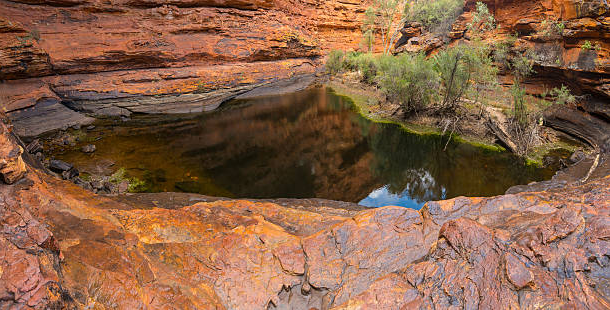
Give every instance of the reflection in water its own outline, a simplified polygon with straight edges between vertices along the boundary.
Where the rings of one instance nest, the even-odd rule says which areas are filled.
[[[324,88],[316,88],[293,94],[232,102],[220,112],[177,118],[146,116],[122,123],[100,122],[95,130],[88,133],[90,139],[102,138],[96,143],[97,151],[92,156],[69,150],[55,157],[72,162],[83,171],[93,171],[104,160],[112,160],[116,167],[125,167],[130,175],[146,181],[151,191],[184,191],[216,196],[252,198],[322,198],[357,202],[369,206],[400,205],[419,209],[425,201],[450,198],[462,195],[476,196],[501,194],[510,186],[551,177],[553,170],[526,167],[510,154],[492,152],[465,144],[453,143],[444,151],[445,142],[440,137],[415,135],[405,131],[396,125],[373,123],[353,111],[351,102]]]

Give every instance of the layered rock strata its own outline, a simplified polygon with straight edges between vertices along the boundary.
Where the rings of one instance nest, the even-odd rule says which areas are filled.
[[[202,111],[215,108],[223,101],[261,86],[298,76],[313,74],[320,63],[316,59],[331,48],[354,48],[358,46],[360,21],[366,4],[354,0],[310,1],[283,0],[265,1],[181,1],[169,2],[147,1],[13,1],[1,0],[0,5],[0,81],[0,98],[4,109],[13,119],[17,128],[27,128],[46,116],[47,128],[87,124],[91,120],[71,113],[68,109],[100,115],[128,115],[134,112],[159,113],[176,113]],[[20,134],[37,135],[42,129],[35,128]]]

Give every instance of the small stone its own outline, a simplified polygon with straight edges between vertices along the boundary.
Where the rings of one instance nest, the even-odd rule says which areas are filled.
[[[109,182],[105,181],[107,182],[103,182],[103,189],[108,192],[111,193],[114,186],[111,182]]]
[[[98,180],[93,180],[95,181],[91,181],[91,185],[93,189],[97,190],[101,190],[104,189],[104,185],[102,181]]]
[[[576,163],[581,161],[586,158],[586,156],[582,150],[577,150],[571,155],[569,159],[572,163]]]
[[[533,281],[533,276],[531,272],[527,268],[515,255],[511,253],[507,253],[505,257],[506,257],[506,272],[510,281],[517,289],[521,289],[526,286]]]
[[[81,125],[80,124],[76,124],[70,127],[75,130],[79,130],[81,127]]]
[[[43,147],[39,139],[36,139],[26,146],[26,151],[31,154],[35,154],[43,151]]]
[[[82,152],[87,153],[92,153],[96,151],[96,146],[92,144],[90,144],[83,146],[81,149]]]
[[[55,172],[60,173],[67,171],[73,168],[73,165],[70,164],[60,160],[51,160],[49,164],[49,169]]]
[[[92,125],[89,126],[85,129],[89,130],[92,130],[96,128],[96,126]]]
[[[128,191],[129,187],[129,183],[126,181],[122,181],[122,182],[118,184],[118,188],[117,189],[118,193],[124,193]]]
[[[79,175],[79,171],[75,168],[74,168],[67,171],[63,171],[61,174],[63,179],[68,180],[72,179],[78,176]]]

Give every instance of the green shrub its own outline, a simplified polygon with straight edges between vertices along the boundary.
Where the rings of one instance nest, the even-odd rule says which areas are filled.
[[[407,15],[407,20],[420,22],[426,30],[438,33],[445,33],[449,31],[454,21],[463,11],[464,1],[460,0],[427,0],[423,1],[418,1],[412,4]]]
[[[335,75],[338,74],[343,67],[344,53],[343,51],[339,50],[332,50],[328,56],[328,58],[325,65],[326,72],[331,75]]]
[[[555,88],[550,91],[550,95],[553,97],[556,104],[572,104],[576,102],[576,98],[572,95],[569,89],[564,85],[562,85],[561,88]]]
[[[343,61],[343,69],[350,71],[357,71],[358,69],[358,62],[363,53],[354,51],[350,51],[345,54]]]
[[[400,103],[402,108],[407,112],[419,110],[430,104],[438,92],[439,77],[433,68],[432,62],[427,60],[424,54],[413,55],[405,54],[398,56],[384,56],[379,59],[379,72],[377,77],[379,85],[388,98],[396,102]]]
[[[525,128],[529,123],[529,118],[526,103],[525,97],[526,93],[526,89],[520,85],[519,81],[516,79],[513,85],[510,90],[511,94],[513,98],[513,116],[520,128]]]
[[[473,43],[468,45],[464,44],[447,49],[440,52],[433,58],[434,68],[439,74],[444,90],[444,98],[442,102],[442,107],[450,109],[461,100],[464,95],[474,86],[480,91],[484,87],[492,84],[496,82],[497,69],[494,65],[489,55],[489,50],[487,46],[475,40]],[[478,95],[474,97],[478,98]]]
[[[376,80],[379,68],[379,59],[375,56],[371,54],[361,54],[357,59],[357,69],[359,72],[363,81],[372,85]]]
[[[524,53],[512,58],[510,62],[511,64],[511,68],[513,72],[518,79],[521,79],[525,77],[530,75],[534,71],[533,66],[538,57],[533,49],[529,49]]]
[[[477,2],[475,11],[473,14],[472,21],[468,26],[469,30],[475,34],[475,35],[491,30],[495,28],[495,19],[489,11],[487,5],[481,2]]]
[[[581,46],[581,50],[585,51],[594,50],[599,51],[601,48],[602,47],[598,44],[594,44],[590,42],[592,41],[586,40]]]
[[[495,44],[494,45],[493,58],[495,62],[505,67],[510,68],[510,59],[511,49],[515,44],[518,39],[517,35],[515,34],[513,35],[509,35],[506,39]]]
[[[540,29],[538,32],[538,34],[545,38],[551,38],[564,35],[563,34],[563,30],[565,29],[565,24],[562,22],[547,19],[543,21],[542,21]]]

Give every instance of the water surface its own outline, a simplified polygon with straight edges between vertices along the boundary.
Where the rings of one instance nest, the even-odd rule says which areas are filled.
[[[55,156],[72,163],[83,171],[125,168],[129,175],[146,181],[148,191],[181,191],[235,198],[319,198],[356,202],[368,206],[398,205],[419,209],[425,201],[452,198],[458,196],[488,196],[501,194],[511,186],[550,178],[555,171],[523,165],[522,161],[508,153],[496,152],[466,144],[452,142],[444,149],[447,139],[432,135],[419,135],[408,132],[397,125],[371,122],[354,111],[352,102],[326,88],[316,88],[286,95],[228,102],[219,112],[185,116],[138,116],[128,121],[99,121],[94,129],[87,132],[81,144],[74,150],[67,150]],[[94,141],[98,151],[91,155],[78,151],[78,147]]]

